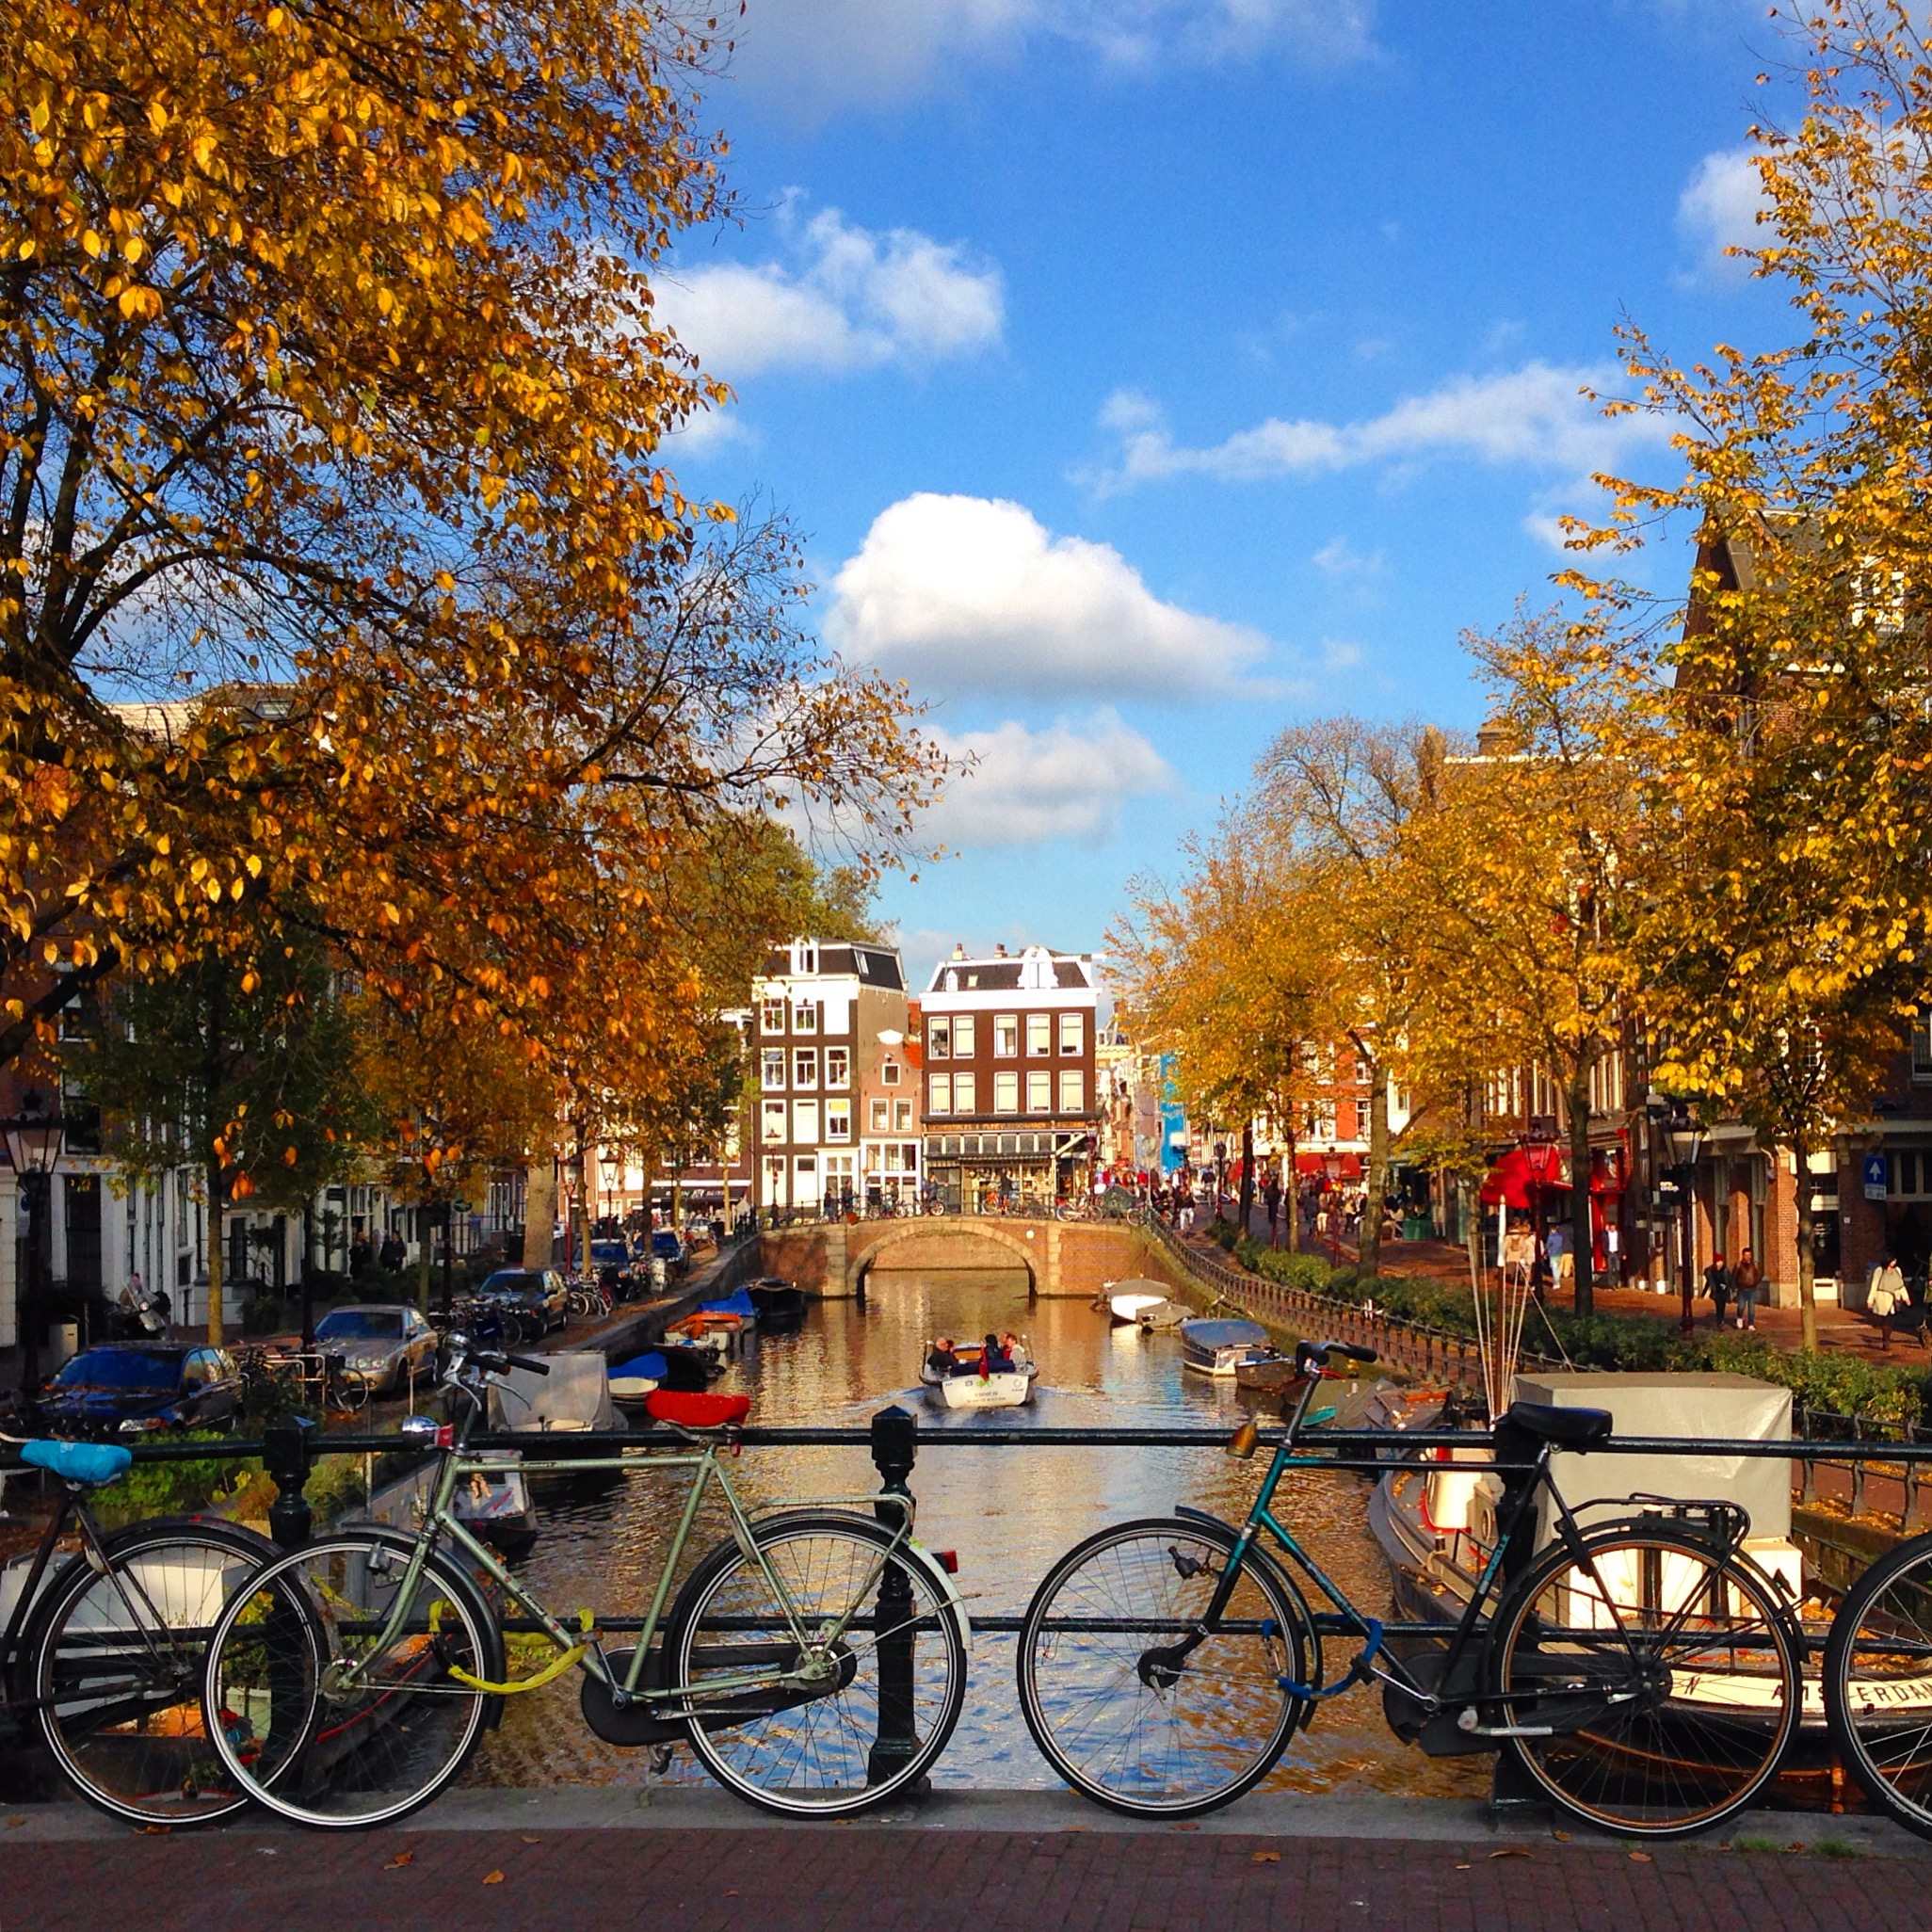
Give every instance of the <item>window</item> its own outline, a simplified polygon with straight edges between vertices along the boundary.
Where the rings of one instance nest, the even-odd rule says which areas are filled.
[[[762,1084],[767,1089],[781,1089],[785,1085],[785,1055],[783,1048],[766,1048],[762,1053]]]
[[[936,1074],[929,1075],[927,1112],[934,1115],[949,1115],[952,1111],[953,1084],[951,1074]]]
[[[871,1132],[881,1133],[887,1130],[888,1122],[888,1103],[880,1099],[874,1099],[870,1103],[869,1119]]]
[[[880,1076],[882,1084],[889,1086],[897,1086],[900,1080],[900,1065],[894,1060],[888,1058],[881,1067]]]
[[[993,1022],[993,1050],[996,1057],[1016,1057],[1019,1053],[1019,1023],[1017,1015],[997,1015]]]
[[[1010,1114],[1019,1112],[1019,1075],[1015,1072],[999,1072],[994,1075],[993,1109],[997,1113]]]
[[[1049,1056],[1052,1051],[1052,1015],[1045,1013],[1033,1013],[1025,1016],[1026,1050],[1028,1057]]]
[[[813,1153],[797,1156],[795,1163],[795,1172],[798,1182],[808,1187],[815,1183],[816,1170],[816,1157]]]
[[[910,1100],[898,1100],[894,1103],[894,1124],[895,1131],[905,1132],[912,1127],[913,1104]]]
[[[976,1075],[967,1072],[958,1072],[953,1076],[954,1108],[957,1114],[971,1114],[976,1110]]]
[[[762,1029],[768,1034],[783,1034],[785,1027],[785,1006],[782,998],[770,998],[762,1002]]]
[[[935,1019],[928,1022],[926,1033],[926,1042],[928,1056],[936,1058],[951,1057],[951,1022],[945,1019]]]
[[[795,942],[790,948],[793,974],[799,976],[815,975],[818,970],[816,945],[807,942]]]
[[[765,1144],[782,1143],[786,1137],[787,1108],[784,1101],[767,1101],[763,1103],[762,1124],[762,1136]]]
[[[827,1103],[825,1111],[825,1139],[832,1143],[849,1143],[851,1136],[851,1104],[849,1101],[831,1101]]]
[[[794,1086],[803,1088],[814,1087],[817,1084],[818,1057],[816,1048],[801,1048],[794,1050]]]
[[[1059,1075],[1059,1113],[1068,1116],[1077,1116],[1085,1113],[1084,1078],[1080,1071],[1063,1071]]]
[[[1062,1013],[1059,1018],[1059,1052],[1063,1055],[1078,1055],[1083,1051],[1085,1040],[1084,1018],[1079,1012]]]
[[[794,1143],[814,1144],[819,1139],[819,1103],[815,1101],[794,1101],[793,1106]]]
[[[816,1006],[813,1003],[800,1001],[793,1008],[793,1031],[799,1034],[814,1034],[818,1031],[817,1021],[818,1017]]]
[[[1045,1072],[1029,1072],[1026,1077],[1027,1107],[1028,1112],[1045,1113],[1051,1111],[1051,1093],[1052,1076]]]
[[[830,1088],[845,1088],[849,1083],[849,1055],[847,1049],[839,1047],[828,1047],[825,1051],[825,1085]]]
[[[953,1022],[953,1053],[955,1058],[972,1058],[976,1051],[976,1022],[974,1016],[956,1016]]]

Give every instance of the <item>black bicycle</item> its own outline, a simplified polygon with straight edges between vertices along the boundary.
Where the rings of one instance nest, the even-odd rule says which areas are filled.
[[[1331,1361],[1373,1362],[1375,1351],[1333,1342],[1299,1344],[1285,1428],[1246,1521],[1236,1527],[1195,1509],[1105,1529],[1067,1553],[1046,1576],[1026,1611],[1018,1643],[1019,1695],[1034,1739],[1057,1774],[1090,1799],[1133,1815],[1183,1817],[1227,1804],[1261,1782],[1324,1701],[1358,1682],[1379,1682],[1392,1728],[1433,1755],[1512,1749],[1535,1783],[1569,1813],[1610,1831],[1666,1838],[1711,1827],[1743,1808],[1775,1775],[1800,1720],[1802,1636],[1782,1587],[1743,1551],[1748,1518],[1736,1505],[1626,1498],[1629,1516],[1583,1527],[1550,1475],[1551,1451],[1601,1448],[1612,1432],[1607,1412],[1516,1403],[1490,1434],[1502,1490],[1494,1545],[1455,1623],[1395,1623],[1361,1612],[1271,1511],[1274,1494],[1288,1471],[1361,1470],[1363,1461],[1307,1441],[1309,1403]],[[1325,1682],[1323,1644],[1340,1638],[1360,1646],[1339,1675]],[[1248,1423],[1232,1448],[1251,1455],[1258,1440]],[[1312,1609],[1304,1581],[1328,1607]]]

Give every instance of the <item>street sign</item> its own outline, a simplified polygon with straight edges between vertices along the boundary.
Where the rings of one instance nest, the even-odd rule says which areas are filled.
[[[1868,1200],[1885,1200],[1888,1191],[1887,1178],[1888,1163],[1887,1156],[1882,1153],[1866,1153],[1862,1158],[1863,1194]]]

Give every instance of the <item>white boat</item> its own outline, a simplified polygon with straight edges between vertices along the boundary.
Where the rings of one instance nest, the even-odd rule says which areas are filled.
[[[1140,1310],[1135,1317],[1138,1328],[1148,1332],[1178,1328],[1185,1321],[1193,1317],[1194,1312],[1186,1304],[1170,1300],[1163,1300],[1152,1307]]]
[[[1030,1402],[1038,1372],[1037,1365],[1029,1361],[1021,1367],[982,1377],[975,1368],[944,1375],[922,1366],[920,1378],[929,1400],[947,1409],[981,1409],[1019,1407]]]
[[[1121,1324],[1134,1325],[1144,1311],[1165,1304],[1167,1298],[1167,1289],[1164,1283],[1145,1278],[1131,1278],[1108,1284],[1105,1291],[1106,1304],[1113,1319]]]
[[[1183,1366],[1190,1371],[1217,1377],[1233,1377],[1241,1365],[1264,1360],[1276,1354],[1265,1328],[1257,1321],[1236,1318],[1191,1318],[1178,1324],[1183,1346]]]
[[[668,1365],[662,1353],[652,1351],[610,1365],[607,1376],[609,1393],[614,1403],[625,1407],[642,1404],[664,1381],[668,1373]]]

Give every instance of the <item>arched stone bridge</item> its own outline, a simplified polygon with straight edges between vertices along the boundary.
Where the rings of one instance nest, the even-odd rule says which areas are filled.
[[[825,1298],[850,1297],[865,1292],[867,1278],[876,1269],[882,1273],[1023,1270],[1036,1296],[1093,1297],[1106,1282],[1141,1273],[1167,1280],[1172,1273],[1163,1255],[1136,1228],[1118,1223],[1071,1222],[1016,1216],[945,1216],[864,1220],[851,1223],[810,1224],[767,1232],[761,1237],[761,1272],[787,1279]]]

